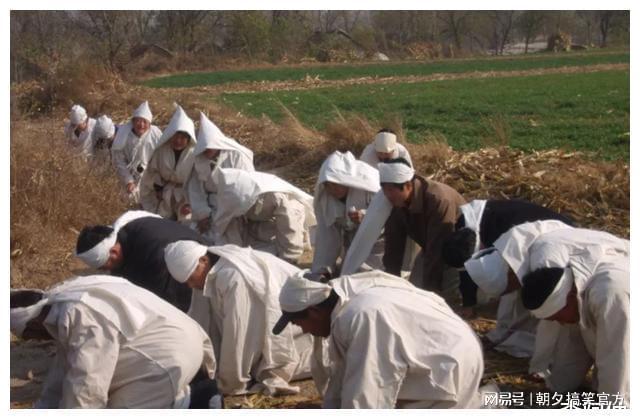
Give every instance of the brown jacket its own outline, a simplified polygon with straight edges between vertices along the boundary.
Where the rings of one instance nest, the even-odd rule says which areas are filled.
[[[440,291],[444,267],[441,254],[442,241],[453,232],[457,217],[458,207],[466,203],[464,199],[457,191],[442,183],[426,179],[417,175],[413,181],[414,190],[409,207],[398,208],[394,207],[386,223],[384,232],[385,250],[383,261],[386,271],[399,276],[402,265],[407,235],[422,247],[423,254],[423,288],[432,291]]]

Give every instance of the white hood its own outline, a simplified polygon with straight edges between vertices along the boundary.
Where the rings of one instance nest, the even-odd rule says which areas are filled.
[[[226,136],[211,120],[207,118],[205,114],[201,112],[200,115],[200,123],[197,138],[197,143],[193,154],[197,156],[207,149],[213,149],[231,151],[236,151],[245,155],[245,156],[249,161],[253,161],[253,152],[248,148],[243,146],[236,141]]]
[[[142,118],[146,120],[150,123],[152,122],[153,116],[150,109],[148,101],[144,101],[133,113],[132,115],[132,119],[135,118]]]
[[[190,142],[195,146],[196,138],[194,124],[193,120],[191,120],[181,106],[178,105],[167,127],[164,131],[158,142],[158,148],[171,139],[176,132],[181,131],[188,134],[190,138]]]

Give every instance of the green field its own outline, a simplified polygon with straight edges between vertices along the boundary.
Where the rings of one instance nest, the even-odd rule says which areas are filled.
[[[509,146],[527,150],[536,149],[559,148],[595,151],[604,159],[629,159],[630,76],[628,71],[608,71],[595,73],[555,74],[539,76],[452,80],[410,84],[406,83],[365,85],[354,85],[335,88],[275,92],[224,94],[222,98],[225,103],[250,115],[258,117],[264,114],[276,122],[283,117],[281,103],[293,112],[305,125],[320,129],[336,117],[335,108],[342,113],[356,113],[375,121],[383,121],[389,114],[401,115],[409,141],[420,142],[429,132],[443,134],[451,146],[459,150],[475,149],[482,145],[483,138],[492,136],[493,129],[489,119],[498,119],[510,128]]]
[[[304,79],[306,75],[326,80],[337,80],[362,77],[419,76],[441,73],[457,73],[479,71],[503,71],[526,70],[538,68],[554,68],[568,66],[579,66],[599,64],[629,63],[630,57],[629,52],[591,52],[589,53],[539,54],[506,58],[492,58],[453,60],[446,60],[423,62],[379,63],[363,65],[337,65],[251,69],[243,70],[177,74],[149,80],[143,83],[150,87],[191,87],[222,84],[236,82],[299,80]]]

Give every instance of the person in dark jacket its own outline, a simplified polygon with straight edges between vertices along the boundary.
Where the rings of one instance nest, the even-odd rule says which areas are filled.
[[[191,240],[204,244],[208,244],[198,233],[177,222],[165,219],[145,211],[129,211],[122,216],[111,226],[101,225],[87,226],[80,232],[76,247],[76,255],[92,268],[106,270],[112,275],[122,277],[154,293],[183,311],[188,311],[191,300],[191,290],[184,284],[180,284],[171,277],[164,260],[164,248],[170,243],[181,240]]]
[[[455,230],[444,242],[442,248],[442,258],[450,266],[462,269],[466,261],[476,252],[484,248],[491,247],[498,238],[514,226],[529,222],[543,220],[558,220],[572,226],[573,223],[571,219],[548,208],[523,200],[505,200],[491,199],[487,200],[474,200],[459,207],[459,216],[455,225]],[[468,315],[477,302],[477,286],[471,279],[465,270],[460,270],[460,290],[464,306]]]

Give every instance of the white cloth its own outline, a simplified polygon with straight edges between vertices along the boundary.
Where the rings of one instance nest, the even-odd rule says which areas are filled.
[[[46,294],[40,290],[36,289],[13,289],[10,291],[12,298],[14,294],[29,291],[41,294],[42,298],[36,303],[29,306],[12,308],[10,310],[10,329],[16,336],[21,337],[28,322],[37,317],[47,303]]]
[[[524,274],[528,272],[529,263],[528,254],[528,248],[536,239],[540,235],[544,233],[562,229],[572,229],[572,227],[558,220],[544,220],[525,223],[513,227],[503,234],[495,241],[494,246],[500,253],[503,258],[509,265],[521,283]]]
[[[200,257],[204,256],[207,252],[207,247],[196,242],[188,240],[182,240],[168,244],[164,250],[164,257],[168,270],[173,278],[180,283],[185,283],[194,271],[197,266]]]
[[[393,207],[390,202],[385,196],[381,189],[372,198],[365,216],[352,240],[349,248],[343,260],[341,271],[341,275],[348,275],[356,273],[369,256],[375,244],[382,232],[385,224],[391,212]]]
[[[322,164],[315,188],[314,203],[314,209],[317,222],[315,248],[312,269],[314,273],[328,267],[334,270],[337,258],[346,252],[358,228],[349,219],[348,212],[353,209],[359,211],[366,212],[373,195],[380,190],[378,171],[358,160],[349,152],[343,153],[336,151],[329,156]],[[377,251],[373,251],[366,260],[367,266],[376,269],[382,269],[382,255],[384,251],[382,239],[377,237]],[[347,187],[348,191],[345,202],[340,201],[329,194],[324,186],[327,181]]]
[[[212,216],[216,208],[216,186],[213,176],[214,171],[218,168],[233,168],[251,171],[255,170],[253,163],[253,152],[222,133],[205,115],[201,113],[196,147],[194,152],[195,156],[194,167],[188,183],[188,198],[191,205],[194,220],[198,221]],[[219,150],[219,154],[213,161],[202,154],[207,149],[214,149]]]
[[[395,134],[387,132],[378,132],[374,138],[374,147],[376,152],[387,153],[393,152],[396,148],[397,142],[397,138]]]
[[[313,197],[296,187],[274,175],[262,172],[252,172],[236,169],[218,169],[214,173],[218,197],[218,207],[213,219],[213,230],[216,234],[216,244],[235,244],[243,246],[249,245],[253,247],[262,246],[269,252],[288,259],[298,258],[304,250],[304,237],[309,234],[309,229],[317,225],[313,210]]]
[[[375,149],[375,144],[371,143],[366,146],[358,159],[364,162],[377,169],[377,166],[380,162]],[[396,148],[393,152],[391,158],[394,159],[399,157],[403,158],[413,167],[412,161],[409,153],[405,146],[397,142]]]
[[[514,357],[521,358],[528,358],[533,356],[536,343],[536,330],[538,322],[523,305],[520,296],[520,290],[504,295],[500,297],[496,316],[496,327],[487,333],[486,337],[496,345],[493,349],[506,353]]]
[[[301,270],[288,278],[282,287],[279,297],[280,308],[285,312],[298,312],[320,303],[328,298],[331,292],[331,287],[326,284],[309,280],[304,277],[305,271]]]
[[[509,265],[504,260],[498,251],[493,248],[488,248],[476,253],[468,260],[464,263],[464,267],[471,278],[484,293],[491,297],[498,298],[506,289],[508,282]]]
[[[92,140],[92,134],[96,124],[96,120],[93,118],[88,118],[86,128],[77,136],[75,132],[75,125],[68,121],[65,125],[64,131],[67,138],[72,146],[79,149],[82,156],[86,158],[91,155],[93,143]]]
[[[87,119],[87,113],[85,109],[80,105],[75,104],[77,105],[73,105],[70,111],[69,118],[71,124],[75,126],[83,122]]]
[[[389,183],[400,184],[411,181],[414,177],[415,173],[414,169],[402,163],[378,163],[378,169],[380,177],[380,183]]]
[[[339,301],[332,313],[329,354],[331,373],[323,404],[324,408],[391,408],[396,407],[479,408],[482,401],[478,390],[484,367],[480,343],[471,328],[452,311],[442,298],[433,293],[416,288],[406,281],[380,271],[372,271],[331,280],[329,284],[339,296]]]
[[[193,120],[189,117],[181,106],[176,105],[176,109],[170,120],[168,125],[163,132],[163,134],[158,141],[158,148],[171,139],[176,132],[181,131],[186,133],[190,137],[190,141],[195,146],[196,139],[195,128]]]
[[[215,372],[215,361],[210,340],[199,325],[183,313],[153,294],[121,278],[102,275],[72,278],[47,292],[51,309],[43,324],[57,343],[57,355],[44,386],[43,393],[35,407],[42,408],[170,408],[182,403],[189,394],[189,383],[202,366],[211,378]]]
[[[131,182],[138,183],[141,176],[141,172],[146,168],[163,132],[156,125],[151,125],[147,131],[139,138],[133,131],[133,126],[131,120],[129,122],[119,127],[118,131],[112,145],[111,154],[116,173],[123,185],[126,185]]]
[[[218,386],[224,394],[239,394],[261,392],[269,395],[298,393],[299,389],[288,384],[291,380],[308,377],[312,342],[310,336],[303,334],[299,327],[292,325],[287,326],[280,335],[272,335],[271,330],[281,315],[278,300],[281,287],[287,278],[297,273],[299,269],[268,253],[232,245],[208,247],[208,251],[221,257],[209,272],[202,292],[194,292],[190,314],[209,332],[219,361]],[[258,381],[255,385],[248,387],[252,380]]]
[[[470,228],[475,233],[476,237],[474,249],[474,253],[480,251],[480,229],[482,218],[487,201],[485,200],[474,200],[464,205],[460,206],[460,211],[462,212],[465,222],[465,227]]]
[[[94,128],[93,135],[94,142],[99,139],[109,139],[113,137],[115,133],[115,128],[112,119],[105,115],[101,115],[97,120],[96,124]]]
[[[133,112],[132,117],[133,118],[142,118],[146,120],[150,123],[152,122],[153,118],[152,112],[151,112],[148,101],[144,101],[144,102],[140,104],[138,108]]]

